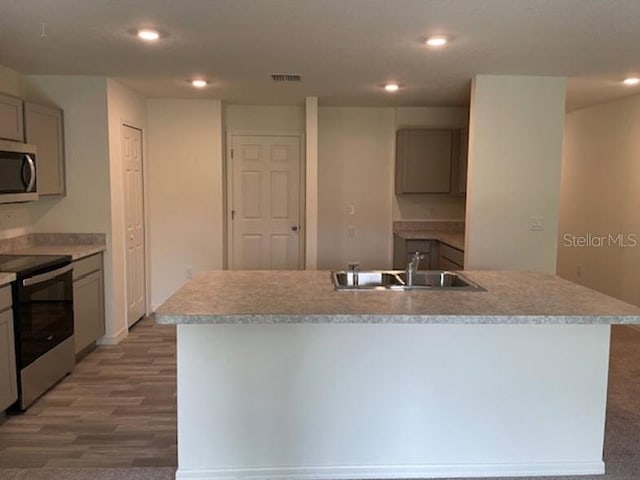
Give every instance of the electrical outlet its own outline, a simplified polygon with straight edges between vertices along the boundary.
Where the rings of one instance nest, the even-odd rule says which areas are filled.
[[[186,279],[192,279],[193,277],[193,269],[190,265],[186,270]]]
[[[542,216],[530,216],[529,219],[529,229],[532,230],[537,231],[544,230],[544,217]]]

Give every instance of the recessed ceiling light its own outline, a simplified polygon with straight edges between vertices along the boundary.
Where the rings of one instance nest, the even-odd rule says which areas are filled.
[[[426,39],[425,43],[430,46],[437,47],[444,46],[448,41],[446,37],[442,36],[433,36]]]
[[[384,86],[384,87],[387,92],[395,92],[399,90],[399,88],[398,84],[394,83],[389,83]]]
[[[160,35],[158,31],[150,29],[140,29],[142,30],[138,30],[137,35],[140,39],[147,41],[154,41],[159,39]]]
[[[631,86],[640,84],[640,78],[636,77],[631,77],[627,78],[622,82],[626,85]]]
[[[209,83],[205,80],[201,79],[195,79],[191,81],[192,86],[196,87],[197,88],[203,88],[207,86],[208,84]]]

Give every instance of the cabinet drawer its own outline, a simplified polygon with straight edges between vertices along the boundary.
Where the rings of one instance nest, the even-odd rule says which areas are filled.
[[[102,254],[97,254],[92,256],[73,262],[73,277],[74,281],[92,272],[102,269]]]
[[[464,255],[463,251],[457,249],[443,243],[440,243],[440,258],[448,260],[453,263],[459,265],[461,268],[464,264]]]
[[[12,303],[11,290],[11,286],[7,285],[9,286],[0,287],[0,312],[7,309],[11,307]]]

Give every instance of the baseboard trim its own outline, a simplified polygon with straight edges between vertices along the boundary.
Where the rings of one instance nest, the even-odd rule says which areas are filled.
[[[230,468],[203,470],[179,468],[176,473],[176,480],[272,480],[276,479],[289,480],[341,480],[368,479],[372,480],[389,479],[448,478],[544,476],[559,476],[601,474],[605,474],[605,466],[603,460],[593,462],[580,462],[496,464],[406,465],[374,466],[292,467],[256,468]]]
[[[123,341],[128,335],[128,329],[129,328],[125,327],[113,335],[106,335],[97,340],[97,345],[116,345]]]

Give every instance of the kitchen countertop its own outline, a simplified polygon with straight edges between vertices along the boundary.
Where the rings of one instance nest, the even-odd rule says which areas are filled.
[[[14,273],[0,272],[0,287],[1,287],[8,284],[12,282],[16,279],[16,275]]]
[[[73,261],[79,260],[104,251],[106,247],[105,245],[95,244],[52,244],[50,245],[43,245],[29,246],[22,248],[15,249],[10,252],[12,254],[37,255],[70,255]]]
[[[464,233],[462,232],[441,231],[423,230],[414,230],[410,231],[402,231],[394,232],[395,235],[402,239],[409,240],[436,240],[446,244],[459,250],[464,251]]]
[[[640,324],[640,308],[631,305],[550,274],[530,272],[495,271],[464,271],[466,275],[487,291],[337,291],[333,288],[328,271],[213,271],[198,274],[162,305],[154,314],[156,322],[164,324],[246,324],[269,323],[348,323],[505,324]]]

